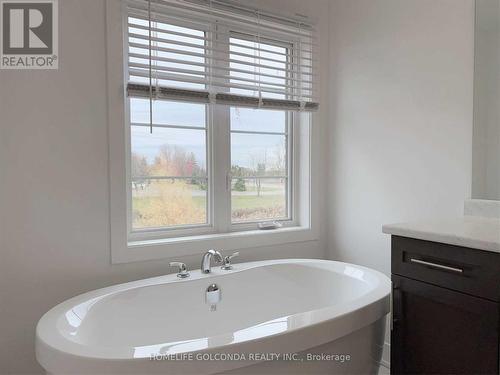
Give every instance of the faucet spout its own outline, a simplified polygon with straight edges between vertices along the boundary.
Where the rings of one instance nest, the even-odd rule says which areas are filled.
[[[207,274],[211,272],[211,261],[213,257],[218,264],[222,263],[223,262],[223,258],[220,252],[212,249],[205,253],[202,259],[201,266],[201,272]]]

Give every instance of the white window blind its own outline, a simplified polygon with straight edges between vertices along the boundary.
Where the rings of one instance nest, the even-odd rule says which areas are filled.
[[[289,110],[315,111],[319,106],[315,93],[316,71],[314,28],[302,20],[283,18],[216,0],[129,0],[127,4],[128,16],[128,69],[129,79],[127,90],[129,97],[150,98],[154,100],[174,100],[222,104],[235,106]]]

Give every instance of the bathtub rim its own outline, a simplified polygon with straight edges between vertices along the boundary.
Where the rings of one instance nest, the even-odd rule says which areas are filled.
[[[263,345],[267,342],[279,341],[283,335],[297,334],[301,336],[307,335],[307,330],[317,330],[314,345],[319,345],[343,336],[372,323],[389,313],[390,280],[382,273],[369,268],[349,263],[328,260],[306,259],[281,259],[277,260],[257,261],[237,264],[235,270],[228,272],[224,271],[206,275],[198,271],[194,271],[189,281],[208,279],[214,276],[228,275],[259,267],[280,264],[321,265],[328,268],[333,272],[352,267],[365,271],[365,275],[378,282],[374,289],[358,298],[340,306],[329,306],[321,309],[292,314],[287,317],[297,317],[314,312],[317,316],[313,323],[301,324],[295,327],[281,332],[232,343],[210,346],[204,349],[184,351],[191,353],[229,351],[237,347],[240,352],[257,343]],[[101,298],[132,289],[170,283],[187,281],[176,278],[175,274],[169,274],[115,285],[90,291],[71,298],[55,306],[42,316],[36,327],[36,356],[40,363],[49,366],[52,362],[51,355],[62,355],[68,360],[73,360],[77,362],[88,360],[99,361],[135,361],[150,360],[150,356],[135,357],[126,351],[134,347],[111,347],[104,351],[100,348],[71,341],[57,330],[57,321],[71,308],[90,299]],[[300,339],[302,344],[294,352],[309,348],[308,340]],[[209,337],[212,339],[227,335],[227,333]],[[168,341],[162,345],[169,345]],[[342,329],[341,325],[348,328]]]

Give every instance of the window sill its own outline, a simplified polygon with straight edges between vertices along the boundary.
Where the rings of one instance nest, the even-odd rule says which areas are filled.
[[[227,251],[258,247],[277,245],[289,243],[312,241],[317,240],[318,236],[316,232],[309,227],[303,227],[298,226],[265,231],[266,230],[256,230],[202,235],[155,240],[136,241],[128,242],[128,246],[120,251],[113,251],[112,263],[114,264],[179,257],[184,256],[201,254],[211,248]]]

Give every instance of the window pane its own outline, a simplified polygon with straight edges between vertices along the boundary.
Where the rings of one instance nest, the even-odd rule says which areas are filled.
[[[288,204],[288,161],[287,111],[277,111],[231,108],[231,158],[232,192],[231,196],[232,218],[232,223],[287,219],[289,215]],[[282,133],[284,134],[272,134],[258,133],[263,132]],[[251,133],[239,133],[238,131],[253,132]]]
[[[131,168],[132,177],[145,176],[206,176],[206,130],[167,128],[154,127],[151,135],[149,127],[137,126],[131,126],[132,155]]]
[[[231,107],[231,130],[271,132],[286,133],[286,112],[282,111],[277,111],[242,108]]]
[[[188,103],[165,101],[153,101],[153,123],[164,125],[171,125],[197,127],[205,127],[206,121],[206,108],[204,104]],[[132,123],[139,123],[150,124],[150,108],[148,99],[144,99],[130,98],[130,115]]]
[[[133,229],[138,229],[168,227],[185,225],[202,224],[207,222],[207,179],[184,179],[150,180],[138,179],[132,181],[132,223]]]
[[[286,176],[287,163],[286,150],[286,135],[247,134],[231,133],[231,163],[233,176]]]
[[[232,212],[232,222],[258,221],[262,221],[274,219],[284,219],[288,217],[287,208],[286,179],[266,178],[256,178],[252,179],[246,178],[232,178],[232,194],[231,198]]]
[[[207,156],[205,105],[164,101],[155,101],[153,110],[154,124],[166,126],[154,126],[151,133],[149,125],[149,101],[142,99],[130,99],[130,114],[132,123],[145,125],[134,125],[130,126],[131,156],[130,166],[131,178],[131,226],[135,230],[206,224],[208,220],[207,206],[208,192],[208,183],[206,166]]]

